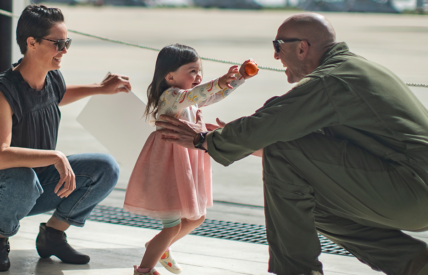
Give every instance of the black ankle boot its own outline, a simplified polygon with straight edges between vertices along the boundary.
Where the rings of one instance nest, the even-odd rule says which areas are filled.
[[[8,238],[0,238],[0,272],[1,272],[9,270],[10,266],[10,261],[8,256],[10,251],[10,247],[9,243]]]
[[[42,258],[47,258],[53,255],[57,257],[65,263],[76,264],[85,264],[90,261],[90,257],[79,252],[74,249],[67,243],[66,234],[63,232],[46,226],[46,223],[40,223],[40,231],[36,240],[36,246],[38,254]]]

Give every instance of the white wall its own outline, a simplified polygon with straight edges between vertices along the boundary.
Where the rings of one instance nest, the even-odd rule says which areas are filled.
[[[400,11],[411,10],[413,10],[412,11],[416,9],[416,0],[394,0],[392,1],[395,8]]]

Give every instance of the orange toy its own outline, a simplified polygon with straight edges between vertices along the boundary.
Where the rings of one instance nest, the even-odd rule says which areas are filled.
[[[248,76],[252,76],[256,75],[259,70],[256,63],[253,61],[248,62],[245,66],[245,72],[246,72]]]

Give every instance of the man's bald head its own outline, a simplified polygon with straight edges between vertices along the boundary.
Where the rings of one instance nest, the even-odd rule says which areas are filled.
[[[319,14],[313,13],[300,13],[292,16],[286,19],[279,28],[277,37],[285,39],[286,38],[297,38],[308,41],[315,50],[321,52],[319,53],[324,53],[325,50],[336,42],[336,34],[334,29],[330,22],[323,16]]]
[[[320,64],[321,59],[324,53],[332,46],[336,43],[335,32],[330,22],[322,15],[314,13],[301,13],[287,18],[281,25],[278,30],[275,40],[283,40],[283,43],[274,44],[275,50],[274,58],[281,61],[282,65],[287,68],[285,72],[289,83],[297,82],[315,70]]]

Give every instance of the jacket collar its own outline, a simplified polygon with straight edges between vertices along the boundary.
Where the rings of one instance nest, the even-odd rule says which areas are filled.
[[[335,44],[328,49],[321,58],[320,61],[320,66],[324,64],[326,61],[332,57],[333,57],[338,54],[349,52],[349,49],[346,43],[344,42],[340,42],[336,44]]]

